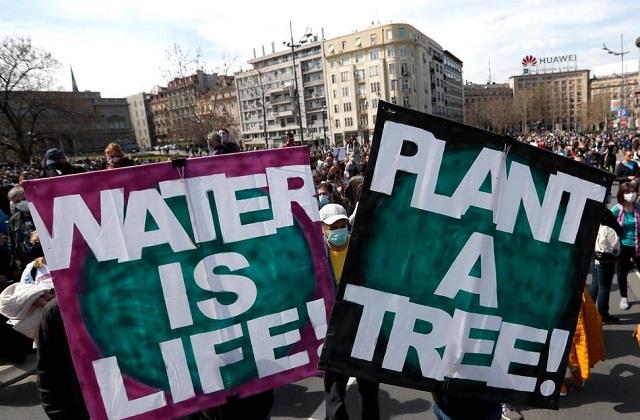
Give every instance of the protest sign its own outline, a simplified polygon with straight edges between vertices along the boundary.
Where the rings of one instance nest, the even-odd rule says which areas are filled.
[[[173,418],[222,403],[230,396],[247,396],[316,374],[317,362],[335,292],[326,259],[307,147],[245,153],[187,160],[183,167],[170,162],[26,182],[24,187],[53,279],[76,370],[88,409],[93,419],[119,419],[134,416],[141,419]]]
[[[456,396],[556,407],[579,305],[611,175],[517,141],[451,121],[380,102],[372,150],[343,274],[322,353],[320,368],[375,381],[434,391],[446,390]]]

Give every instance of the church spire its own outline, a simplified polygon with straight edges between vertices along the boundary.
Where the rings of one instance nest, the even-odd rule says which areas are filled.
[[[72,67],[70,65],[71,73],[72,90],[73,92],[77,92],[79,91],[78,88],[73,71]]]

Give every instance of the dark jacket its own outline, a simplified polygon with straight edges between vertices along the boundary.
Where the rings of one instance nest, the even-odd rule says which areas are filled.
[[[640,175],[640,170],[637,163],[634,161],[629,161],[629,163],[634,169],[629,168],[625,163],[621,162],[616,165],[614,172],[615,180],[619,182],[625,182],[629,181],[628,176],[634,176],[636,177]]]
[[[87,412],[70,353],[62,319],[57,301],[55,298],[45,306],[37,335],[38,353],[37,367],[38,387],[41,403],[48,417],[53,420],[82,420],[90,418]]]

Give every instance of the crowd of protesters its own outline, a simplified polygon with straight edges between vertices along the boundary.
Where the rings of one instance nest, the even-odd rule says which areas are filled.
[[[60,149],[49,149],[43,159],[34,158],[30,163],[5,163],[0,165],[1,186],[0,195],[0,290],[20,284],[24,289],[28,285],[39,288],[31,304],[38,308],[41,320],[36,334],[41,348],[46,350],[39,361],[41,399],[46,412],[53,418],[60,412],[73,413],[74,418],[88,418],[73,370],[51,279],[21,184],[24,180],[71,174],[94,170],[113,169],[147,162],[139,159],[129,159],[118,144],[107,145],[103,157],[78,159],[71,163]],[[620,309],[625,310],[629,308],[626,293],[626,273],[638,259],[635,250],[639,249],[636,222],[640,220],[640,208],[636,203],[640,170],[640,137],[607,134],[586,134],[560,131],[528,134],[517,139],[589,165],[614,172],[621,185],[618,196],[619,204],[607,215],[614,218],[615,233],[607,232],[597,241],[593,283],[582,299],[595,301],[602,320],[607,324],[619,321],[608,313],[608,299],[616,261],[621,294]],[[351,230],[354,223],[371,151],[369,142],[361,143],[356,136],[350,136],[342,147],[309,146],[310,161],[327,249],[336,282],[340,280]],[[458,418],[470,413],[484,413],[484,418],[517,418],[518,412],[510,406],[478,401],[461,401],[445,394],[435,394],[434,410],[439,418]],[[273,403],[273,393],[269,391],[243,400],[231,400],[226,404],[192,418],[222,419],[239,418],[267,418]],[[33,335],[18,334],[6,323],[12,319],[3,316],[0,320],[0,356],[19,363],[31,346]],[[348,378],[329,373],[325,378],[327,419],[348,419],[344,397]],[[229,138],[228,130],[222,129],[209,135],[206,152],[191,154],[197,156],[204,154],[215,155],[239,152],[242,147]],[[373,420],[379,418],[378,384],[358,379],[364,412]],[[616,234],[622,238],[622,250],[615,253],[607,245]],[[289,133],[283,148],[295,145],[293,134]],[[581,311],[578,329],[588,322]],[[617,156],[621,151],[624,157],[620,162]],[[69,406],[60,406],[60,401],[66,401]],[[515,417],[506,413],[516,411]],[[66,395],[57,395],[62,389]]]

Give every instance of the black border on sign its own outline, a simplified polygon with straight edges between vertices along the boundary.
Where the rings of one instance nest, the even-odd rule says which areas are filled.
[[[349,357],[362,312],[360,305],[342,300],[347,284],[361,285],[363,280],[358,278],[359,268],[366,258],[361,254],[368,236],[374,234],[375,229],[365,222],[371,219],[383,194],[369,190],[378,158],[383,128],[387,120],[424,129],[433,133],[435,137],[447,141],[447,147],[463,147],[467,145],[478,144],[531,157],[531,165],[547,173],[563,172],[605,187],[609,191],[614,178],[612,174],[566,158],[508,137],[499,135],[460,123],[391,104],[383,101],[379,101],[376,123],[361,198],[336,301],[329,324],[321,358],[319,368],[368,380],[428,391],[445,391],[454,396],[558,409],[559,400],[557,392],[546,398],[535,392],[523,392],[497,388],[470,382],[448,381],[442,382],[401,372],[390,371],[381,367],[386,343],[382,338],[378,339],[373,360],[369,362]],[[571,331],[570,342],[574,331],[587,275],[600,219],[604,209],[602,204],[588,200],[584,210],[575,243],[577,257],[575,261],[580,287],[572,298],[567,315],[557,327]],[[559,371],[552,379],[564,378],[570,346],[567,346]],[[541,354],[540,366],[546,365],[546,354]],[[395,247],[400,244],[388,244]]]

